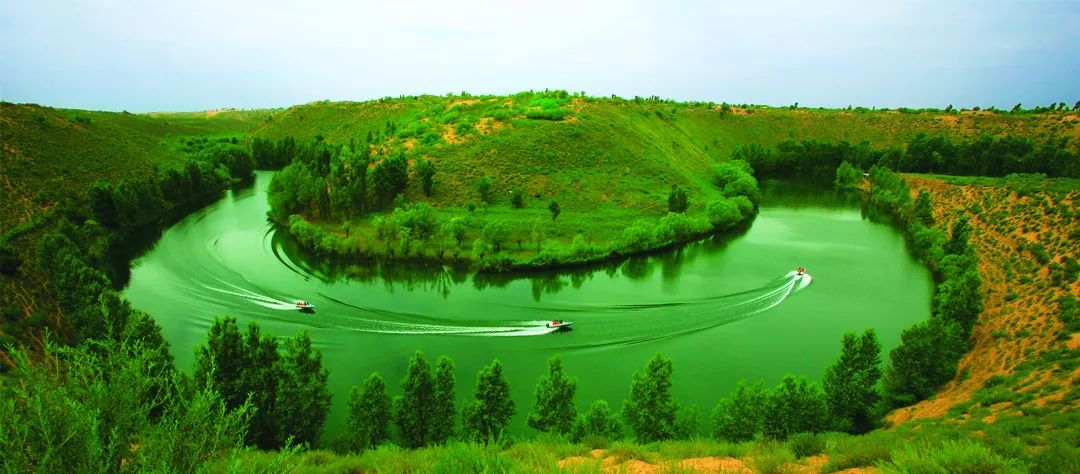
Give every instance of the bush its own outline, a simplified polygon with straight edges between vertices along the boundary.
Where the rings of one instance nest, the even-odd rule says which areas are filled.
[[[826,445],[824,436],[812,433],[799,433],[788,438],[788,444],[797,458],[803,458],[816,455],[824,452]]]
[[[742,220],[744,216],[738,204],[732,199],[720,199],[722,200],[710,201],[706,206],[706,214],[713,227],[717,229],[724,229],[733,226]]]
[[[668,211],[674,213],[682,213],[686,211],[689,205],[688,194],[686,190],[676,184],[673,184],[667,200],[668,206]]]
[[[787,446],[777,443],[768,443],[761,446],[762,451],[752,456],[752,464],[755,472],[766,474],[783,474],[791,472],[790,465],[796,461],[795,455]]]
[[[1007,459],[993,452],[982,444],[968,440],[946,441],[938,446],[905,445],[892,453],[892,461],[881,466],[884,473],[1010,473],[1027,472],[1022,465],[1014,460]]]

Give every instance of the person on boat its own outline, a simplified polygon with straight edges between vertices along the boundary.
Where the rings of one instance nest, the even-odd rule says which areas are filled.
[[[796,271],[796,275],[801,275],[805,274],[806,271],[804,267],[798,267]]]

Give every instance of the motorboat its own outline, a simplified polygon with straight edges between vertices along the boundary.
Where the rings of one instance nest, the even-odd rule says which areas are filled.
[[[573,323],[569,321],[557,320],[553,320],[546,323],[546,327],[550,329],[561,330],[565,329],[569,329],[569,328]]]
[[[798,267],[795,272],[795,275],[798,276],[802,276],[806,274],[806,269],[803,267]]]
[[[298,300],[295,304],[297,309],[304,311],[313,311],[316,306],[304,300]]]

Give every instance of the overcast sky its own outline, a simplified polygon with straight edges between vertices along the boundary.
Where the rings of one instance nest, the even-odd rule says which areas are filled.
[[[88,109],[141,111],[279,107],[319,100],[357,100],[422,93],[507,93],[530,89],[565,89],[600,96],[659,96],[683,100],[837,107],[850,105],[924,107],[1042,105],[1080,100],[1080,1],[801,1],[539,1],[310,1],[306,2],[199,0],[161,2],[110,0],[0,0],[0,99]]]

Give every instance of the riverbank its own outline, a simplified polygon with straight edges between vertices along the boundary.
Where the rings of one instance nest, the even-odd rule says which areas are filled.
[[[566,269],[651,254],[719,235],[737,235],[745,231],[756,214],[756,209],[748,209],[744,215],[740,210],[739,220],[719,226],[704,215],[687,215],[671,213],[659,218],[636,218],[628,228],[621,226],[632,216],[604,215],[570,218],[560,222],[545,222],[522,211],[487,208],[455,215],[455,211],[433,210],[438,223],[455,220],[458,230],[443,229],[428,239],[412,239],[409,231],[388,235],[384,221],[396,219],[394,214],[351,220],[345,226],[310,222],[295,214],[281,227],[306,249],[320,256],[336,258],[355,263],[377,260],[401,263],[429,263],[467,268],[482,272],[528,271]],[[525,219],[510,220],[513,214],[525,214]],[[461,240],[455,239],[449,232],[460,232]],[[398,217],[410,211],[401,210]]]

